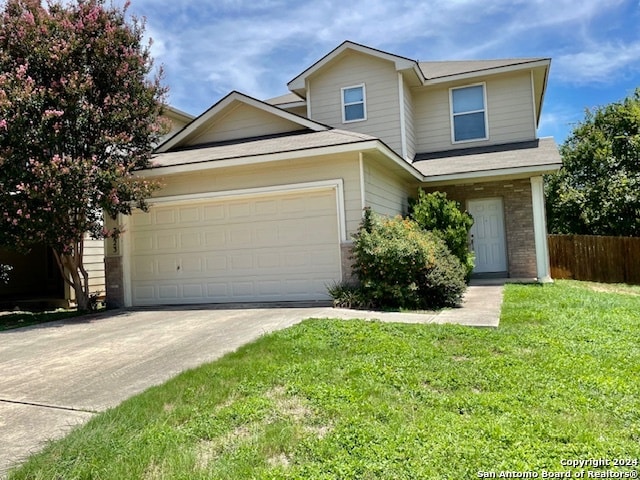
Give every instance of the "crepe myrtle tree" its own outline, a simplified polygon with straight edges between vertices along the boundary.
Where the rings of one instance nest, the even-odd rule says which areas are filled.
[[[143,43],[144,22],[127,15],[128,2],[122,9],[105,5],[104,0],[50,1],[42,4],[40,0],[5,0],[0,11],[0,243],[26,252],[36,243],[51,246],[65,281],[74,289],[79,311],[90,309],[88,275],[83,265],[84,238],[87,233],[97,239],[119,236],[121,227],[104,229],[104,214],[114,218],[119,214],[130,214],[134,206],[146,210],[145,200],[158,185],[135,177],[135,171],[149,166],[152,149],[165,129],[161,117],[166,90],[161,84],[161,71],[153,68],[149,44]]]

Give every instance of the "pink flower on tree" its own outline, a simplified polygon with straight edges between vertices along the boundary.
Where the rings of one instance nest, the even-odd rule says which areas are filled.
[[[56,4],[55,9],[44,5],[38,0],[5,0],[0,7],[0,173],[0,185],[13,187],[0,189],[0,207],[4,227],[0,229],[0,245],[8,244],[27,249],[35,242],[42,242],[52,247],[59,265],[69,273],[65,277],[74,288],[81,309],[88,306],[88,280],[82,262],[83,238],[88,231],[94,236],[117,238],[121,230],[103,231],[104,217],[130,214],[135,205],[146,209],[145,201],[158,185],[135,179],[134,171],[149,166],[150,153],[163,132],[158,126],[165,91],[158,76],[150,78],[153,68],[148,46],[143,46],[144,24],[126,17],[127,2],[123,9],[105,5],[106,0],[78,0]]]

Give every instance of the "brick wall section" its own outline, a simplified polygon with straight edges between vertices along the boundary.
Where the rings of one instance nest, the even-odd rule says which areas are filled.
[[[341,251],[342,273],[342,280],[345,282],[352,282],[356,280],[353,271],[352,265],[353,263],[352,254],[353,242],[341,243]]]
[[[445,192],[448,198],[460,202],[462,208],[465,209],[467,200],[501,197],[503,199],[509,276],[513,278],[533,278],[537,276],[532,204],[530,179],[515,180],[459,185],[443,186],[432,188],[424,186],[426,192],[440,191]]]
[[[109,256],[104,258],[105,264],[106,296],[106,304],[107,308],[120,308],[124,307],[124,296],[123,279],[122,256]]]

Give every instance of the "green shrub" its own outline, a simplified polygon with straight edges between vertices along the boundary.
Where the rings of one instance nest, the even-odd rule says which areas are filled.
[[[466,288],[465,271],[460,263],[449,251],[443,240],[436,234],[422,230],[416,222],[398,217],[391,219],[379,217],[367,209],[360,228],[354,239],[353,253],[354,263],[354,272],[360,282],[361,296],[373,306],[380,308],[394,308],[427,309],[458,305]]]
[[[335,283],[328,287],[328,294],[333,298],[333,306],[337,308],[362,309],[372,308],[371,303],[366,298],[361,285],[355,283],[345,282]]]
[[[453,200],[448,200],[446,194],[442,192],[426,193],[420,188],[417,200],[410,199],[410,218],[417,222],[422,229],[433,232],[442,238],[451,252],[462,264],[465,268],[465,277],[468,282],[474,266],[474,256],[469,247],[469,233],[473,223],[473,218],[467,213],[461,211],[459,203]]]

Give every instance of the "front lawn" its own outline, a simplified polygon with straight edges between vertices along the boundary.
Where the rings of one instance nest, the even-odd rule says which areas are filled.
[[[558,282],[552,285],[507,285],[500,329],[484,329],[447,325],[388,324],[361,321],[311,320],[265,337],[216,362],[185,373],[162,386],[151,389],[98,416],[9,475],[9,479],[242,479],[246,478],[351,479],[476,479],[484,472],[521,472],[568,471],[562,460],[640,458],[640,298],[633,292],[602,292],[577,282]],[[619,467],[573,469],[606,473]]]

